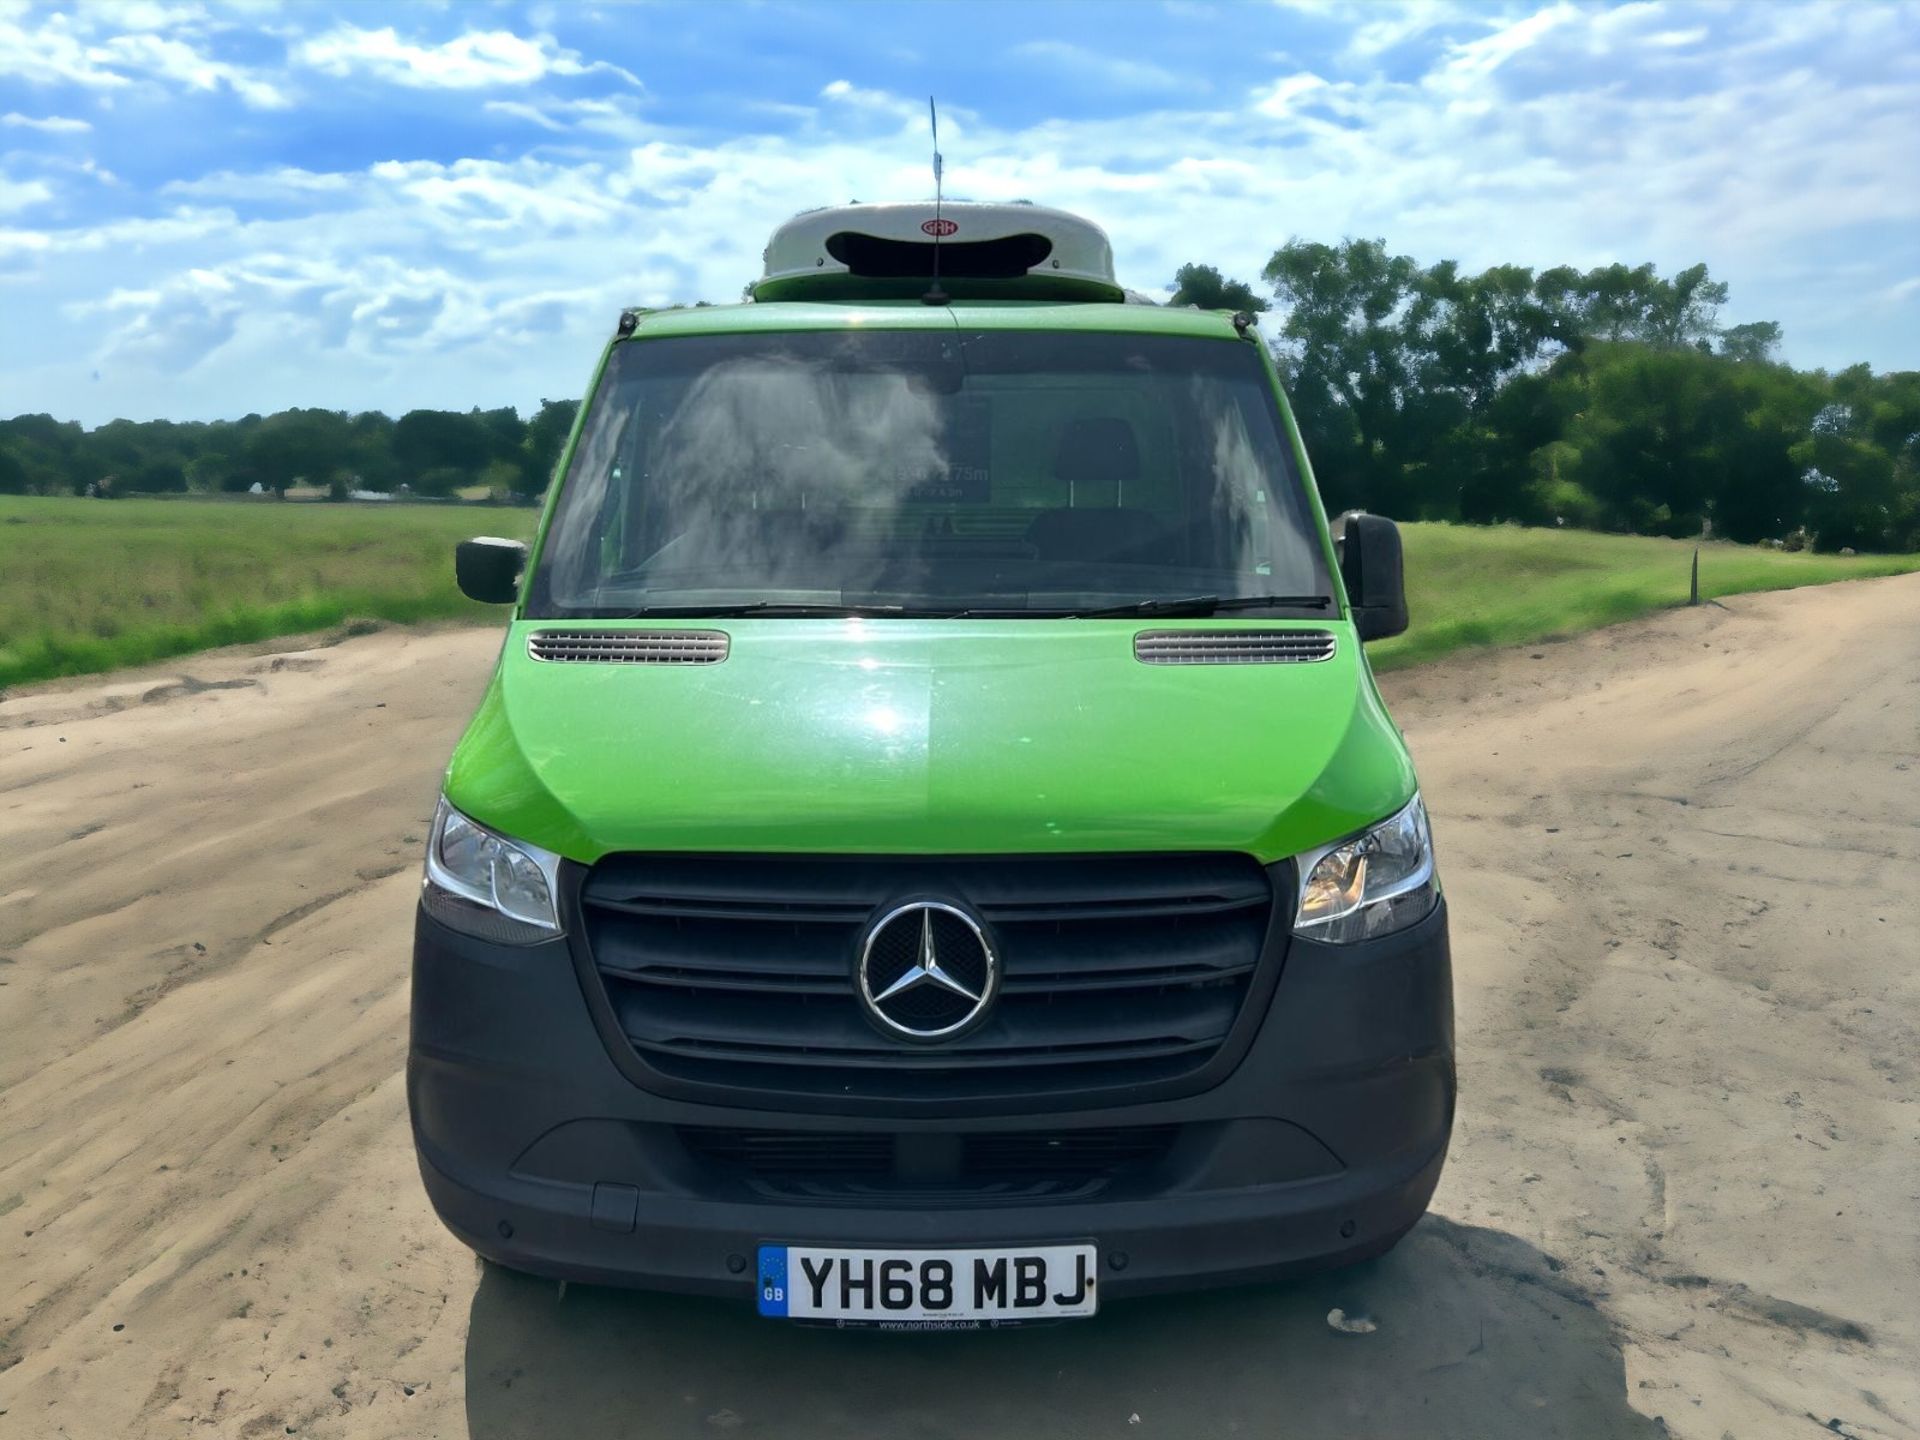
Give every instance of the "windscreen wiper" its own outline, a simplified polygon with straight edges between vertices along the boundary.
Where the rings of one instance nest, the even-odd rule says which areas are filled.
[[[1222,611],[1258,608],[1300,608],[1325,609],[1330,607],[1330,598],[1324,595],[1306,596],[1267,595],[1222,597],[1217,595],[1197,595],[1171,599],[1148,599],[1121,605],[1064,612],[1070,618],[1100,618],[1137,616],[1203,616]]]

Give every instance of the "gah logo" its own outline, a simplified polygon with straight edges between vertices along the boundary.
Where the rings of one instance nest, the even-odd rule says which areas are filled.
[[[920,227],[923,232],[930,236],[944,238],[953,235],[959,228],[956,222],[943,218],[925,220]]]

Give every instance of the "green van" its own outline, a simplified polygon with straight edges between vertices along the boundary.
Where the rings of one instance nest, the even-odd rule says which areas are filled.
[[[444,776],[417,919],[408,1095],[420,1165],[434,1208],[460,1239],[493,1262],[544,1276],[722,1295],[791,1321],[943,1330],[1092,1315],[1102,1299],[1283,1276],[1383,1253],[1422,1216],[1445,1160],[1455,1096],[1447,919],[1415,773],[1360,647],[1406,626],[1399,537],[1390,521],[1354,514],[1332,535],[1270,356],[1248,318],[1140,303],[1116,285],[1106,235],[1077,216],[1027,205],[912,204],[816,210],[776,231],[750,304],[621,315],[530,548],[484,538],[459,547],[456,573],[469,596],[514,607],[496,673]]]

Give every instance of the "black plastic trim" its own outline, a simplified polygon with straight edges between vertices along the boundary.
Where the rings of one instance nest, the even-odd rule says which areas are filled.
[[[572,861],[561,862],[558,897],[570,957],[593,1024],[612,1062],[632,1084],[656,1096],[708,1105],[782,1113],[897,1118],[940,1118],[1064,1113],[1184,1098],[1216,1087],[1228,1078],[1246,1055],[1267,1015],[1288,955],[1296,887],[1290,860],[1264,866],[1272,893],[1266,934],[1239,1010],[1210,1059],[1189,1071],[1170,1077],[1133,1082],[1096,1082],[1079,1089],[973,1091],[961,1096],[889,1097],[797,1092],[773,1086],[734,1085],[669,1075],[647,1061],[633,1046],[621,1024],[586,940],[581,895],[590,867]],[[676,851],[672,859],[738,861],[740,854],[698,856]],[[874,855],[812,856],[814,860],[872,863]],[[1006,860],[1008,856],[951,856],[950,860]],[[1120,856],[1097,854],[1070,858],[1112,860]],[[1162,859],[1192,858],[1173,851]],[[1127,858],[1156,858],[1127,851]]]
[[[824,247],[830,256],[859,278],[902,279],[960,278],[977,279],[1013,279],[1023,277],[1050,257],[1054,245],[1049,237],[1031,232],[984,240],[931,242],[894,239],[843,230],[828,237]]]

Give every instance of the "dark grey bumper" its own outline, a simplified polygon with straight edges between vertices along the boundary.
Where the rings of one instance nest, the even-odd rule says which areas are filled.
[[[663,1098],[640,1089],[617,1068],[593,1023],[565,944],[516,949],[470,940],[421,915],[417,928],[409,1099],[423,1176],[435,1209],[456,1235],[480,1253],[519,1270],[588,1281],[751,1298],[753,1250],[761,1243],[958,1246],[1092,1239],[1101,1249],[1108,1297],[1272,1278],[1361,1258],[1388,1246],[1423,1213],[1444,1162],[1455,1100],[1450,965],[1444,906],[1417,928],[1380,942],[1344,948],[1292,941],[1267,1016],[1246,1056],[1222,1083],[1199,1094],[1152,1103],[1038,1114],[927,1119],[736,1110]],[[1152,1175],[1086,1200],[967,1206],[785,1203],[712,1176],[681,1148],[676,1127],[962,1132],[1177,1125],[1180,1139]]]

